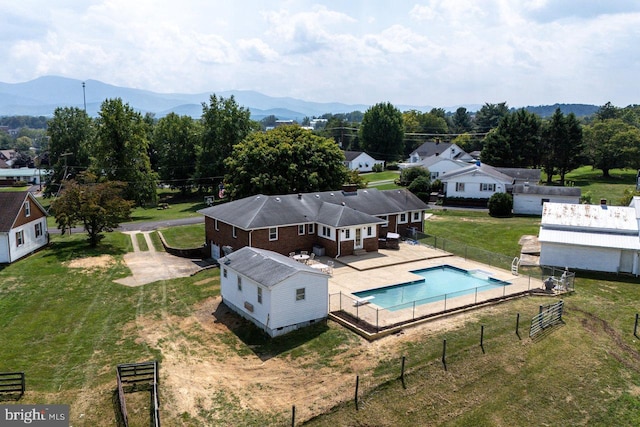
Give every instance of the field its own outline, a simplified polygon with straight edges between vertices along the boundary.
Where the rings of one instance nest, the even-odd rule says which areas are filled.
[[[332,322],[269,341],[254,328],[219,307],[218,269],[207,270],[192,277],[157,282],[132,289],[112,282],[129,274],[122,255],[132,250],[128,236],[110,232],[96,251],[87,248],[84,235],[53,236],[51,247],[14,264],[0,268],[0,371],[25,371],[28,391],[18,403],[70,403],[72,426],[114,425],[115,368],[119,364],[159,359],[162,425],[207,425],[236,426],[291,425],[291,406],[296,405],[296,425],[323,426],[398,426],[433,425],[488,426],[557,425],[640,426],[640,340],[633,335],[635,314],[639,311],[640,289],[637,277],[578,274],[575,293],[565,297],[564,324],[537,340],[528,339],[528,320],[538,312],[539,305],[557,301],[554,297],[528,297],[437,320],[370,343]],[[426,225],[427,232],[512,257],[519,250],[517,240],[522,234],[537,234],[539,218],[494,219],[482,212],[448,211],[436,211]],[[187,247],[201,241],[202,225],[162,230],[172,246]],[[148,425],[148,394],[127,394],[132,425]],[[201,201],[171,203],[171,209],[157,211],[159,215],[195,213]],[[358,412],[353,401],[356,375],[360,380]],[[406,359],[405,384],[398,380],[403,355]],[[485,326],[484,355],[479,346],[479,327]],[[442,369],[443,340],[447,340],[447,370]],[[520,313],[520,340],[515,334],[515,318]],[[153,217],[157,210],[139,211],[138,217]]]

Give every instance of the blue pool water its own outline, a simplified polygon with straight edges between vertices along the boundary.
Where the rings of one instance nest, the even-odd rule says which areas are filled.
[[[356,297],[361,298],[373,296],[371,303],[383,308],[393,311],[412,306],[415,300],[417,305],[434,302],[444,299],[446,294],[448,298],[474,293],[477,287],[479,291],[502,287],[511,283],[491,278],[488,274],[478,270],[474,271],[469,271],[446,265],[413,271],[410,272],[422,277],[422,279],[410,282],[353,293]]]

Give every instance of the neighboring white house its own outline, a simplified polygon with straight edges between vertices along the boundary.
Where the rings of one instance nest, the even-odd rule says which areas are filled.
[[[407,163],[418,163],[430,157],[438,157],[469,162],[473,161],[473,158],[458,146],[452,143],[447,143],[435,141],[430,141],[422,144],[410,154],[409,159]],[[405,163],[401,164],[406,167],[410,166]]]
[[[30,192],[0,192],[0,263],[11,263],[39,249],[48,243],[48,233],[46,217],[46,211]]]
[[[513,178],[502,173],[490,166],[478,163],[474,164],[449,172],[439,178],[444,185],[444,193],[447,198],[488,199],[495,193],[504,193],[511,189]]]
[[[344,165],[350,170],[356,170],[360,172],[371,172],[374,165],[378,164],[384,167],[384,161],[375,159],[366,153],[358,151],[345,151],[345,160]]]
[[[9,180],[22,181],[33,184],[38,184],[42,183],[45,179],[49,172],[49,171],[45,169],[29,168],[11,168],[9,169],[0,169],[0,180]]]
[[[407,165],[411,165],[408,167],[425,167],[430,173],[430,179],[433,181],[440,178],[447,173],[456,170],[469,166],[469,164],[462,161],[445,158],[441,158],[437,156],[433,156],[414,164],[404,164],[403,170]]]
[[[541,215],[543,210],[543,204],[547,202],[576,204],[580,203],[581,191],[580,187],[568,187],[546,186],[523,184],[517,184],[513,186],[513,213],[521,215]]]
[[[539,238],[541,246],[540,264],[544,265],[605,272],[640,274],[640,236],[639,232],[640,210],[637,206],[640,202],[634,199],[631,206],[619,206],[554,203],[544,203]]]
[[[299,328],[325,319],[328,315],[328,275],[286,256],[270,251],[253,247],[244,247],[220,259],[220,278],[222,299],[228,307],[243,317],[249,320],[273,337],[281,335]]]

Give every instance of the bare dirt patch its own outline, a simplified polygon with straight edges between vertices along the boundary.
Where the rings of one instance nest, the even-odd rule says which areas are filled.
[[[112,256],[108,255],[102,255],[95,257],[90,257],[75,259],[66,263],[62,264],[69,268],[80,269],[84,272],[90,272],[96,270],[106,269],[111,267],[117,263],[116,259]]]
[[[235,406],[257,413],[287,416],[292,405],[296,405],[298,419],[304,419],[325,412],[335,405],[352,397],[355,375],[371,372],[380,361],[399,356],[400,344],[418,339],[426,334],[458,328],[474,317],[475,313],[465,313],[434,321],[370,343],[359,337],[331,360],[314,360],[314,356],[293,358],[286,355],[263,358],[251,351],[229,328],[242,321],[224,306],[220,306],[221,298],[208,298],[196,308],[194,315],[186,318],[164,314],[161,318],[139,317],[135,327],[139,338],[150,346],[161,350],[163,357],[161,365],[161,385],[167,404],[164,408],[176,417],[185,412],[195,418],[203,410],[222,406],[217,399],[221,394],[234,401]],[[330,327],[340,327],[332,323]]]

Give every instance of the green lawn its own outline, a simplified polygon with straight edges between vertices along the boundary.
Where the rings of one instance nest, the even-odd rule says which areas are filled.
[[[205,230],[204,223],[198,224],[166,228],[164,228],[159,230],[164,237],[168,245],[175,248],[196,248],[203,245],[205,238]]]
[[[565,185],[573,185],[581,188],[582,196],[590,195],[591,199],[591,203],[598,204],[601,199],[606,199],[609,205],[619,205],[624,193],[626,189],[634,190],[635,188],[637,171],[629,169],[611,169],[609,178],[603,178],[601,170],[594,169],[588,165],[575,170],[567,174]],[[546,176],[541,179],[546,181]]]

